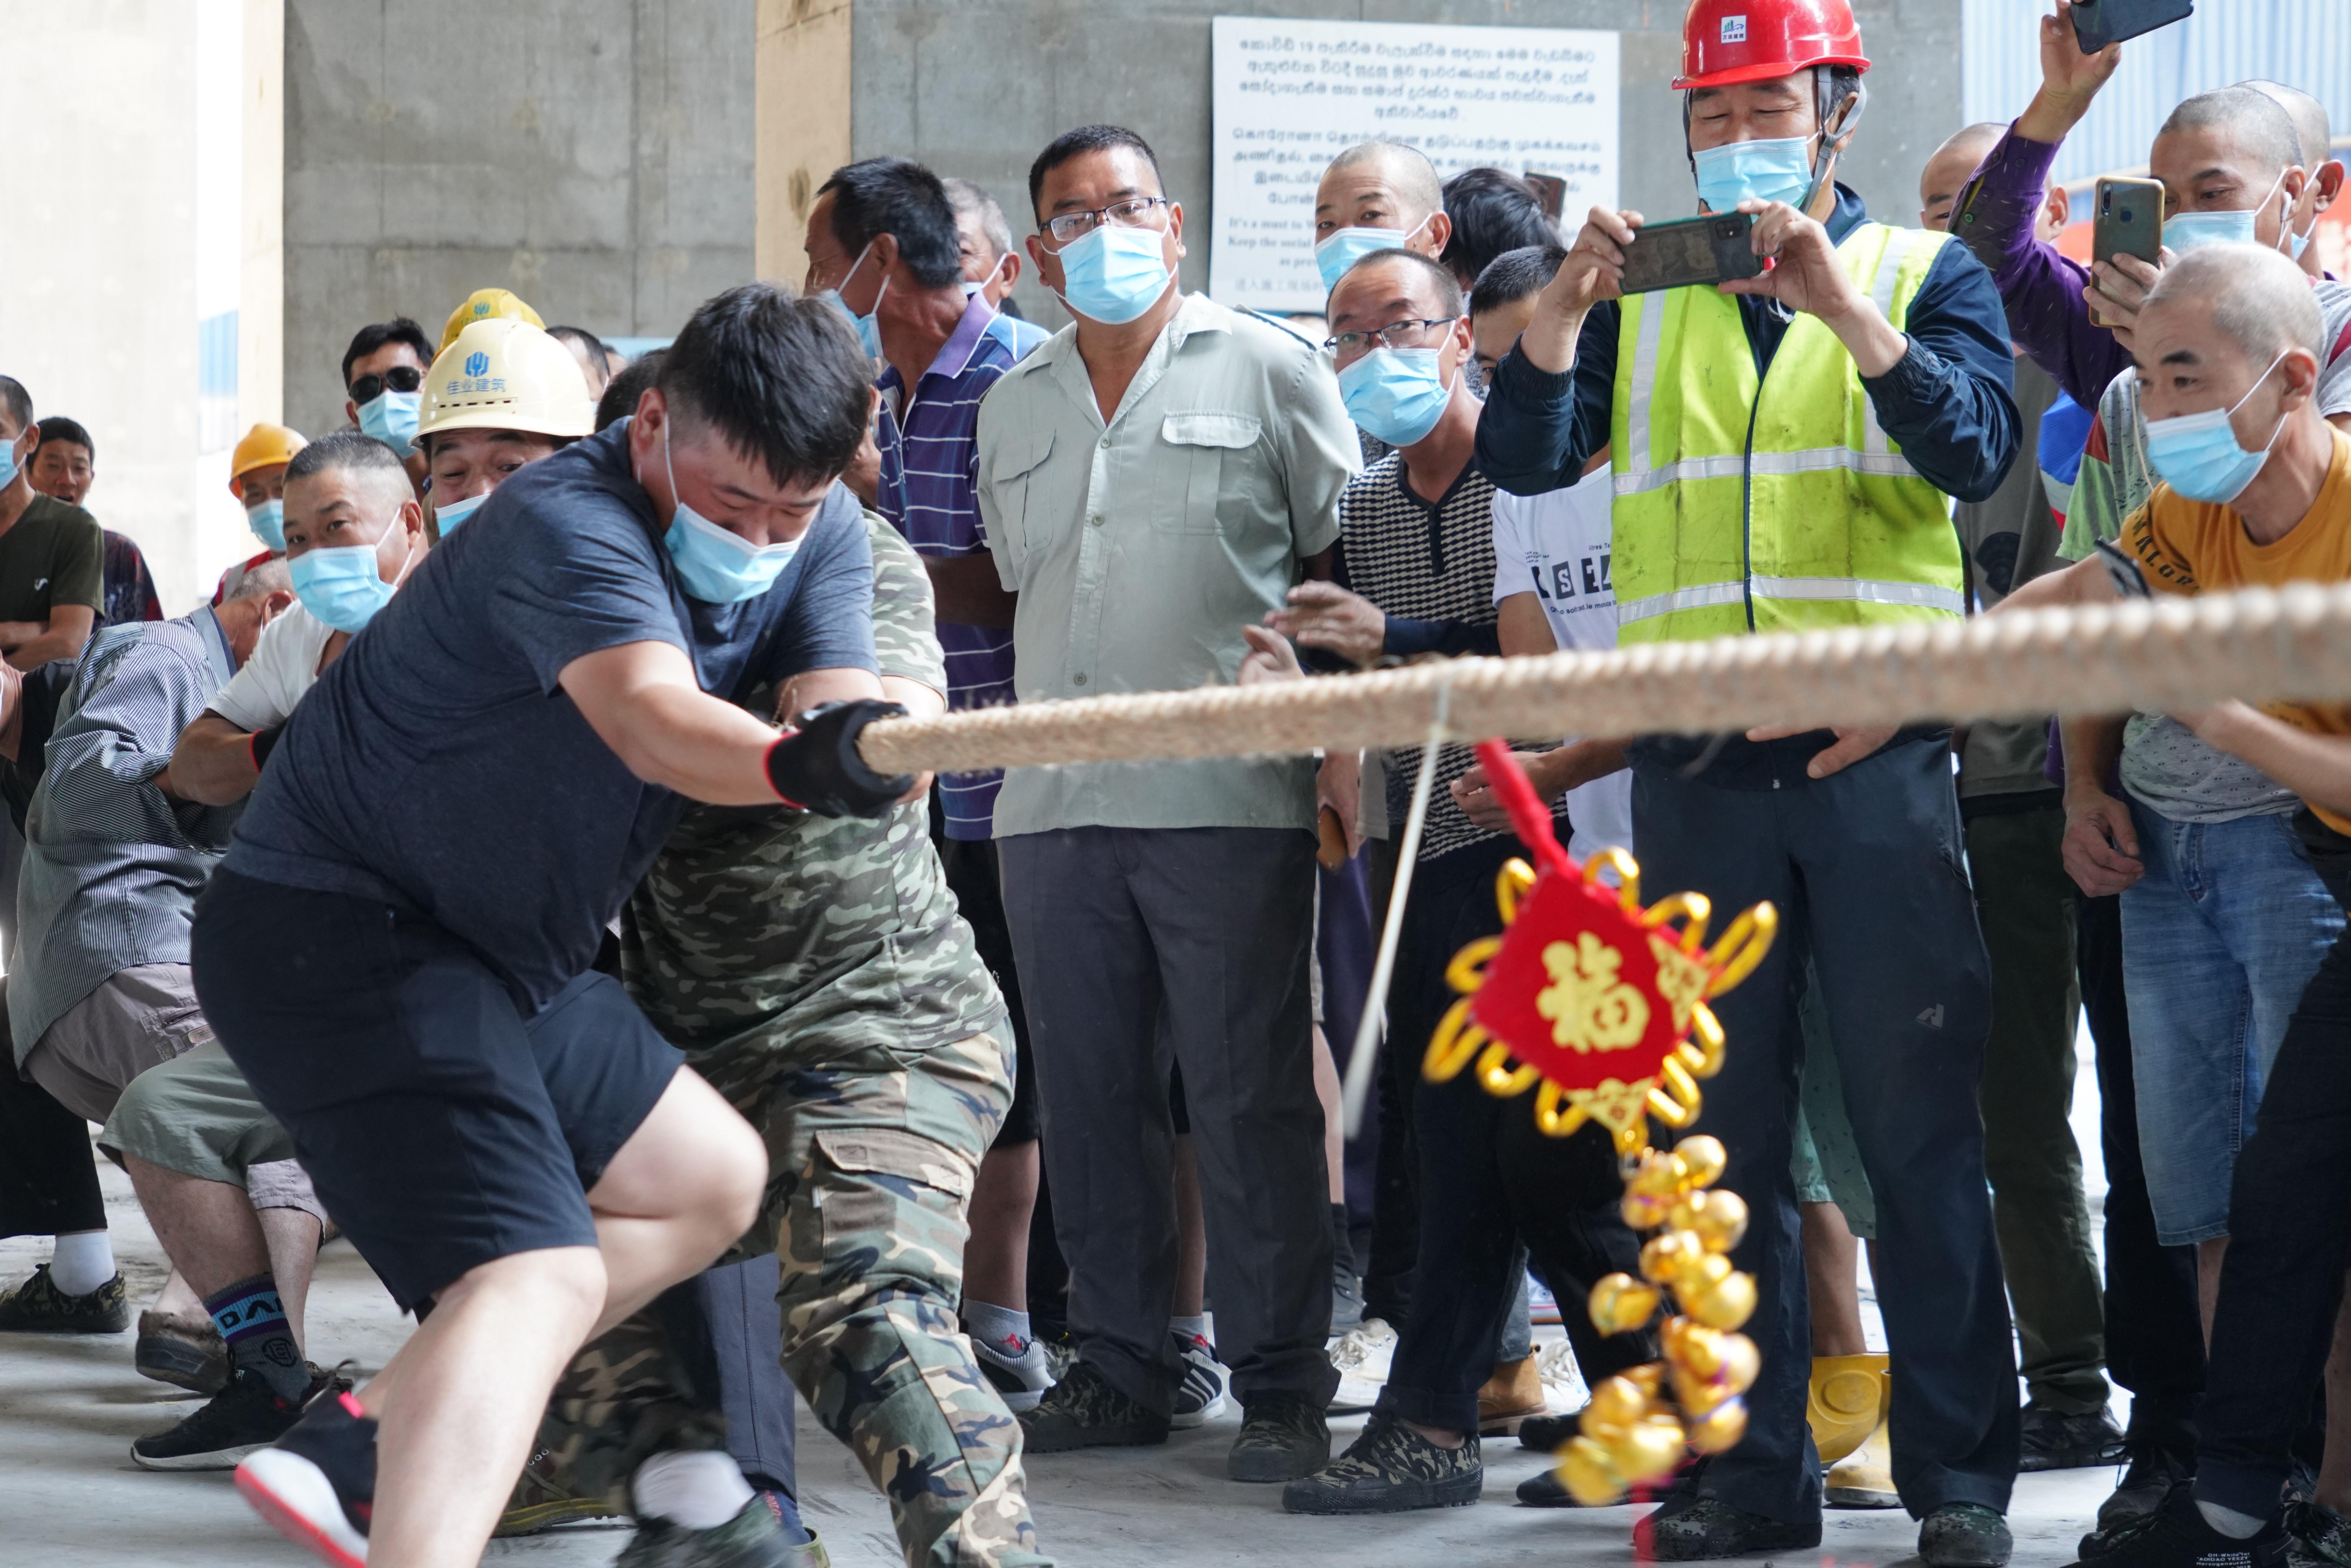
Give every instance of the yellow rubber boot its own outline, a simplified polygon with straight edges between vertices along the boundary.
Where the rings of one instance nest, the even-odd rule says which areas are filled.
[[[1824,1502],[1827,1507],[1844,1509],[1892,1509],[1903,1506],[1890,1474],[1890,1447],[1886,1422],[1882,1420],[1865,1441],[1844,1459],[1830,1468],[1825,1479]]]
[[[1861,1447],[1884,1420],[1890,1399],[1889,1357],[1882,1354],[1813,1358],[1808,1395],[1807,1417],[1822,1462],[1834,1466]]]

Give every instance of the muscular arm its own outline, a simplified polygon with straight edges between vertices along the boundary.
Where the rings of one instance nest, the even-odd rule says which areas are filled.
[[[0,649],[5,649],[5,661],[23,672],[53,661],[78,657],[94,629],[95,612],[89,605],[55,605],[47,622],[0,622]]]
[[[155,780],[168,796],[212,806],[225,806],[246,798],[257,782],[261,773],[254,759],[254,735],[209,710],[192,722],[180,737],[168,766]]]

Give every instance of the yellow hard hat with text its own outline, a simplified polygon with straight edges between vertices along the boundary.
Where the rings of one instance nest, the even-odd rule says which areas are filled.
[[[595,405],[577,360],[562,343],[528,321],[494,316],[465,327],[435,359],[425,379],[417,439],[460,429],[504,429],[563,437],[584,437],[593,432]]]
[[[435,353],[446,351],[467,325],[488,319],[509,319],[527,322],[533,327],[543,328],[546,323],[526,301],[502,287],[475,290],[447,319]]]

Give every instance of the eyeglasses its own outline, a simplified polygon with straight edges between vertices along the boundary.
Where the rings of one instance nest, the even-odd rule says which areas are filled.
[[[1118,226],[1139,228],[1158,226],[1149,222],[1152,208],[1167,205],[1169,200],[1162,195],[1125,199],[1100,209],[1062,214],[1046,221],[1042,229],[1063,246],[1081,238],[1105,220]]]
[[[1327,339],[1322,347],[1335,350],[1340,359],[1352,359],[1383,346],[1395,350],[1417,346],[1413,340],[1426,329],[1451,325],[1460,319],[1456,318],[1407,319],[1395,321],[1374,330],[1343,332]]]
[[[351,402],[360,404],[371,402],[387,388],[399,392],[414,392],[421,387],[423,372],[411,366],[395,366],[380,375],[372,373],[360,375],[350,382],[349,390]]]

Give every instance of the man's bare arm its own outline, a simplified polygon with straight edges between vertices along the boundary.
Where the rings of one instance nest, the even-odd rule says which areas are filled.
[[[166,769],[154,779],[167,796],[215,807],[232,804],[248,795],[258,781],[261,770],[256,759],[256,736],[209,710],[193,720],[181,735]]]
[[[28,671],[53,661],[78,657],[95,626],[95,612],[87,605],[57,605],[46,623],[26,622],[0,623],[0,648],[6,648],[5,661],[21,671]]]

